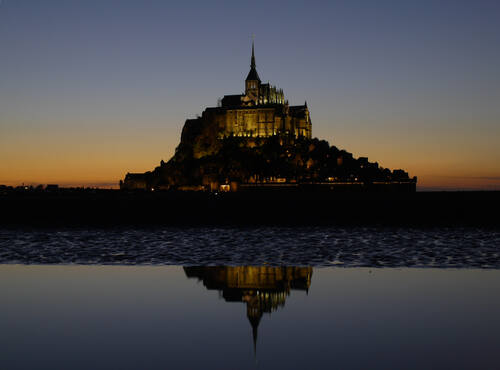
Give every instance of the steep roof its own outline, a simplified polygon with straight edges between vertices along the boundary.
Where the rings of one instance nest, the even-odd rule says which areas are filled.
[[[259,82],[261,81],[256,70],[255,56],[254,51],[254,44],[252,41],[252,51],[251,64],[251,68],[247,76],[246,81],[253,80],[258,80]]]
[[[255,68],[251,68],[247,76],[246,81],[253,80],[258,80],[259,82],[261,81]]]

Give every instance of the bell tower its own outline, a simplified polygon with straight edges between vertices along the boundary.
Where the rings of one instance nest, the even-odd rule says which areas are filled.
[[[245,81],[245,95],[257,104],[259,97],[259,93],[260,85],[261,81],[256,70],[256,67],[254,51],[254,44],[252,40],[252,46],[251,67],[249,72]]]

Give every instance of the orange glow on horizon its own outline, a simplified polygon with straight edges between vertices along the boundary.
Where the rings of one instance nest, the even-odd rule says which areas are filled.
[[[0,138],[0,184],[15,186],[23,184],[56,184],[69,187],[83,186],[90,187],[116,188],[127,172],[144,172],[153,170],[162,160],[169,161],[179,141],[182,124],[159,126],[155,129],[144,130],[137,126],[115,129],[115,123],[109,124],[102,123],[102,128],[93,130],[84,125],[79,129],[64,129],[49,126],[46,131],[34,130],[26,131],[5,130]],[[397,124],[378,132],[358,132],[355,127],[348,129],[333,126],[326,127],[319,122],[317,131],[313,121],[313,135],[326,140],[340,149],[346,149],[356,157],[365,156],[372,162],[378,162],[380,166],[392,169],[404,169],[411,177],[418,176],[417,190],[500,190],[500,155],[494,135],[469,135],[467,139],[454,137],[443,131],[435,130],[432,139],[420,132],[407,133],[402,129],[396,130]]]

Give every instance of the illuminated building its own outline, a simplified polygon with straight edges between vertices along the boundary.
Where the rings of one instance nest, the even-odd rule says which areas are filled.
[[[307,104],[295,106],[290,106],[287,101],[282,90],[267,83],[262,83],[256,69],[254,47],[252,44],[252,52],[250,70],[245,81],[245,93],[236,95],[225,95],[219,102],[218,106],[206,108],[199,118],[186,120],[181,137],[181,142],[191,142],[195,139],[206,139],[210,141],[232,136],[254,138],[278,135],[311,138],[312,128],[309,110]],[[207,154],[203,149],[197,150],[195,146],[194,158],[200,157]]]
[[[355,159],[351,153],[333,146],[324,140],[312,139],[312,127],[308,105],[290,106],[282,90],[267,83],[262,83],[256,68],[254,45],[252,45],[250,68],[244,83],[244,93],[236,95],[225,95],[215,107],[206,108],[200,116],[194,119],[187,119],[182,129],[181,140],[169,162],[162,161],[154,170],[142,174],[128,173],[120,184],[122,190],[177,190],[223,192],[265,190],[263,189],[314,191],[318,190],[395,191],[415,191],[417,178],[410,179],[404,170],[392,172],[368,161],[367,157]]]

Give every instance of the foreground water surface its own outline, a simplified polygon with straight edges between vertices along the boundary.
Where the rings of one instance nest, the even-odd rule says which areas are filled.
[[[116,228],[106,229],[0,229],[0,263],[39,264],[105,264],[150,265],[292,265],[370,267],[443,267],[478,268],[500,268],[500,229],[454,227],[450,228],[386,228],[352,227],[347,228],[331,227],[241,227],[236,228],[196,227],[186,228],[164,227],[135,229]]]
[[[229,369],[430,369],[493,369],[500,363],[500,296],[500,230],[482,228],[249,227],[245,228],[181,227],[131,229],[120,228],[24,229],[0,229],[0,369],[191,369],[206,368]]]
[[[493,369],[499,365],[500,298],[497,293],[500,285],[500,269],[377,268],[234,266],[141,266],[17,265],[0,265],[0,368],[5,369],[165,369],[191,369],[206,368],[229,369],[361,369]]]

